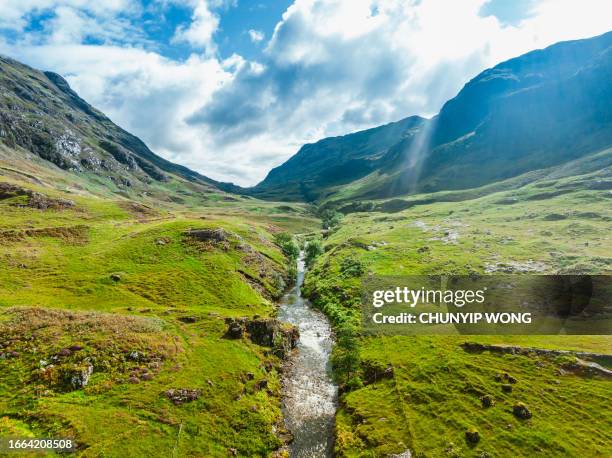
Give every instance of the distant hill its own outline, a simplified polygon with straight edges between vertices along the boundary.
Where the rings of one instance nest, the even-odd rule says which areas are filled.
[[[507,179],[527,172],[561,164],[607,148],[612,143],[612,31],[596,38],[564,42],[511,59],[483,72],[466,84],[456,97],[448,101],[437,115],[429,120],[417,117],[410,117],[398,122],[341,137],[328,138],[305,146],[284,164],[272,170],[265,180],[246,192],[265,198],[293,200],[320,201],[330,197],[340,200],[391,197],[396,195],[472,188]]]
[[[40,72],[14,60],[0,56],[0,142],[12,149],[28,151],[64,170],[109,179],[117,189],[129,190],[140,187],[144,189],[151,183],[164,183],[169,181],[172,175],[196,185],[201,185],[204,189],[214,187],[217,182],[189,169],[166,160],[156,155],[138,138],[116,125],[102,113],[83,100],[78,95],[60,75],[50,72]]]

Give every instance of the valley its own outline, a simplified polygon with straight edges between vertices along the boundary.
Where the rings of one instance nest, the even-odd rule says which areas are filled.
[[[515,336],[464,335],[388,336],[368,333],[362,324],[361,305],[365,278],[389,275],[610,275],[612,268],[612,149],[609,76],[612,33],[590,39],[562,43],[506,61],[476,76],[430,120],[415,115],[383,126],[307,144],[252,189],[220,182],[163,159],[78,96],[60,75],[36,70],[2,56],[0,62],[0,437],[69,437],[77,443],[77,456],[197,456],[480,457],[508,456],[611,457],[609,396],[612,365],[610,329],[593,329],[593,335]]]

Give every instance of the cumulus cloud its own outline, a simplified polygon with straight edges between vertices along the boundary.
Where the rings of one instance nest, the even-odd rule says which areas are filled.
[[[269,169],[287,159],[301,144],[400,119],[413,114],[432,115],[472,77],[486,68],[515,55],[559,41],[596,35],[612,29],[612,21],[607,0],[533,0],[529,13],[509,24],[486,12],[487,0],[465,0],[458,2],[438,0],[296,0],[281,17],[257,62],[237,55],[222,59],[215,44],[215,33],[224,26],[221,9],[234,3],[222,0],[158,0],[158,4],[179,3],[191,8],[191,21],[175,30],[174,41],[192,45],[193,53],[188,59],[179,61],[163,57],[133,30],[122,1],[90,2],[83,0],[28,0],[38,8],[56,8],[37,41],[25,32],[17,42],[0,42],[0,51],[37,67],[61,72],[82,96],[108,114],[114,121],[142,138],[156,153],[218,179],[249,186],[263,178]],[[6,0],[0,4],[0,22],[10,17],[15,27],[27,20],[26,1]],[[88,34],[95,33],[103,43],[94,46],[83,43]],[[106,22],[116,28],[102,31],[95,26]],[[105,10],[93,11],[93,4],[105,4]]]
[[[212,11],[207,0],[199,0],[194,9],[191,23],[187,26],[179,26],[176,31],[173,40],[175,42],[186,42],[209,53],[213,52],[216,48],[213,37],[219,26],[219,16]]]

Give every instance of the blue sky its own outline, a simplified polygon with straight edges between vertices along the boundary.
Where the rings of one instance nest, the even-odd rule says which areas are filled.
[[[270,169],[286,160],[304,143],[378,125],[415,114],[430,116],[479,72],[503,60],[563,40],[591,37],[612,29],[612,3],[608,0],[367,0],[102,0],[1,0],[0,5],[0,52],[41,69],[55,71],[65,76],[76,91],[121,126],[141,137],[156,153],[217,179],[249,186],[261,180]]]

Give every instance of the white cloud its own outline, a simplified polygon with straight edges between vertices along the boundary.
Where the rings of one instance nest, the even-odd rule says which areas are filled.
[[[174,36],[173,41],[178,42],[186,42],[196,47],[211,53],[215,51],[216,47],[213,40],[213,36],[219,26],[219,16],[212,12],[208,3],[206,0],[199,0],[193,12],[191,24],[187,27],[179,26],[176,31]]]
[[[32,8],[58,8],[40,38],[23,34],[18,43],[0,44],[0,51],[39,68],[50,69],[65,75],[76,91],[119,124],[143,139],[155,152],[215,178],[245,185],[260,181],[271,167],[283,162],[304,143],[395,120],[414,114],[433,114],[471,78],[484,69],[510,57],[563,40],[593,36],[612,29],[612,17],[608,0],[539,0],[524,19],[507,26],[492,16],[483,17],[479,14],[487,0],[467,0],[452,2],[445,0],[296,0],[277,24],[259,62],[248,61],[237,54],[223,60],[215,55],[215,34],[224,23],[220,9],[233,3],[222,0],[157,0],[162,2],[179,3],[192,8],[192,21],[176,31],[175,39],[192,45],[196,53],[184,61],[174,61],[140,48],[138,33],[125,22],[126,8],[135,8],[133,1],[91,2],[84,0],[5,0],[0,3],[0,27],[8,21],[19,29]],[[98,46],[82,45],[83,39],[93,33],[105,43]],[[136,45],[120,45],[120,36],[131,36]]]
[[[250,38],[252,42],[256,43],[260,42],[264,39],[265,35],[262,31],[256,30],[251,28],[248,32]]]

